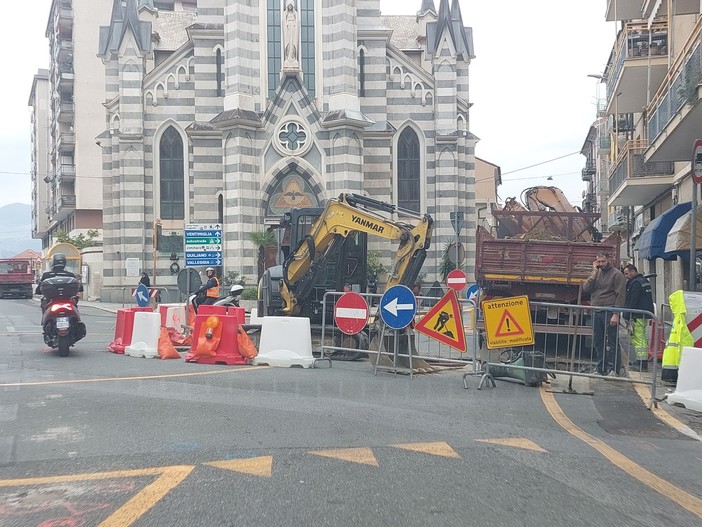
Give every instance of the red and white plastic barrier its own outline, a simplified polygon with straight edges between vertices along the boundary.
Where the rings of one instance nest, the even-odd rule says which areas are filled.
[[[108,346],[108,351],[118,354],[124,354],[126,346],[130,345],[132,341],[132,337],[135,314],[139,312],[153,312],[152,307],[131,307],[117,310],[117,316],[114,340]]]
[[[239,325],[245,323],[245,309],[240,307],[214,306],[203,306],[198,307],[198,313],[195,319],[191,348],[185,358],[185,362],[193,362],[206,364],[246,365],[249,361],[238,352],[237,329]],[[211,317],[216,317],[217,321],[211,320]]]

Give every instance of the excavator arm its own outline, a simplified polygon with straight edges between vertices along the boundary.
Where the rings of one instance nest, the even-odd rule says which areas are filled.
[[[346,239],[358,232],[363,232],[399,243],[389,275],[387,287],[399,284],[411,285],[421,270],[430,242],[433,220],[428,214],[421,214],[399,208],[394,205],[356,194],[341,194],[337,199],[330,199],[324,211],[312,226],[308,235],[304,237],[283,264],[283,282],[279,289],[284,304],[283,311],[290,315],[296,315],[312,293],[319,274],[330,256],[340,249]],[[385,217],[380,213],[409,215],[414,223],[404,223]]]

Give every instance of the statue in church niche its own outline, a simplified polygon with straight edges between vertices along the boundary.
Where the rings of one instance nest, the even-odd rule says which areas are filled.
[[[299,39],[300,27],[299,16],[295,4],[292,0],[288,0],[283,15],[284,57],[283,66],[283,70],[287,72],[296,72],[300,69],[298,52],[299,46]]]

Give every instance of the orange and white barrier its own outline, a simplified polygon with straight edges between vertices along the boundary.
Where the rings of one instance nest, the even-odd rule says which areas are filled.
[[[151,313],[137,312],[134,317],[134,326],[132,336],[132,344],[125,347],[125,355],[148,358],[155,358],[159,357],[158,348],[158,342],[161,328],[160,323],[161,318],[159,313]]]
[[[267,316],[259,319],[262,326],[258,356],[252,360],[252,364],[284,367],[299,366],[305,368],[313,367],[315,359],[312,354],[311,332],[310,321],[307,317],[285,317]]]
[[[186,304],[182,303],[173,303],[171,304],[159,304],[158,308],[161,318],[161,327],[174,328],[180,331],[182,330],[182,326],[187,323],[186,312]]]
[[[117,310],[117,316],[114,340],[108,346],[108,350],[117,354],[124,354],[126,346],[130,345],[132,341],[132,337],[135,314],[139,312],[152,312],[152,307],[132,307]]]
[[[680,404],[691,410],[698,412],[702,412],[702,348],[690,347],[684,347],[679,365],[677,382],[675,391],[667,396],[667,402],[670,404]]]
[[[192,343],[189,351],[185,358],[185,362],[193,362],[206,364],[246,365],[249,361],[238,352],[237,329],[239,325],[245,323],[245,312],[244,308],[221,306],[200,306],[195,320]]]

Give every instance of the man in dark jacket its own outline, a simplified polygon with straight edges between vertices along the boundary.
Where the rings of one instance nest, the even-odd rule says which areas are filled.
[[[654,312],[654,307],[651,284],[637,269],[632,263],[624,267],[624,274],[627,279],[625,308]],[[635,362],[629,356],[629,361],[641,371],[647,371],[648,361],[648,340],[646,334],[646,329],[650,316],[636,313],[624,313],[624,318],[628,321],[630,340],[630,345],[633,349],[635,354]]]
[[[612,308],[620,308],[624,307],[626,291],[626,280],[619,268],[612,265],[610,255],[605,252],[599,252],[596,259],[593,263],[593,271],[582,286],[584,292],[590,294],[590,302],[593,307]],[[620,375],[624,370],[617,355],[617,338],[619,319],[619,312],[615,310],[595,309],[593,315],[593,345],[598,361],[596,368],[597,373],[601,375],[607,375],[613,370]]]
[[[56,253],[52,258],[52,269],[43,273],[37,286],[35,292],[37,294],[41,294],[41,286],[42,282],[50,278],[62,276],[76,278],[75,274],[65,269],[66,263],[66,258],[64,254],[60,253]],[[42,312],[46,307],[47,301],[44,297],[41,302]],[[77,304],[78,302],[78,298],[74,297],[73,301]],[[82,283],[78,292],[83,291]]]

